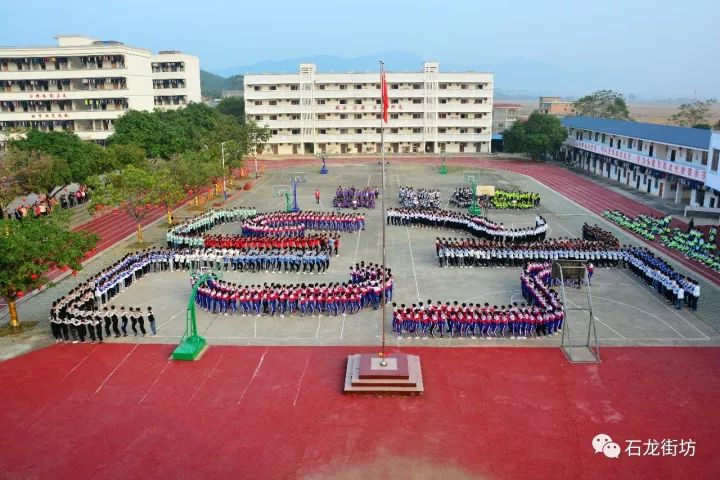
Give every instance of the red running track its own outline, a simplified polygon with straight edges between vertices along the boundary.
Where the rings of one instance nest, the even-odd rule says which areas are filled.
[[[450,165],[500,170],[513,172],[529,176],[596,214],[600,215],[607,210],[619,210],[631,216],[635,216],[641,213],[657,216],[665,216],[663,212],[640,203],[593,182],[591,180],[552,163],[539,163],[522,160],[502,160],[467,157],[452,157],[446,161]],[[625,232],[659,250],[667,257],[716,284],[720,286],[720,272],[715,271],[700,263],[687,258],[681,253],[654,242],[650,242],[630,231]],[[316,159],[267,160],[260,162],[268,170],[318,164]],[[439,165],[439,159],[430,157],[392,158],[391,163],[414,163]],[[329,167],[339,164],[368,163],[376,163],[379,159],[368,157],[333,159],[329,163]],[[682,227],[688,226],[683,222],[674,220],[674,225]]]
[[[422,398],[344,396],[341,392],[346,355],[371,349],[346,347],[211,347],[198,362],[170,362],[171,345],[57,345],[0,363],[0,471],[3,478],[74,479],[221,478],[286,479],[300,478],[585,479],[716,479],[720,468],[720,396],[720,348],[605,348],[601,365],[569,365],[558,348],[409,348],[404,351],[421,355],[426,392]],[[694,440],[695,456],[630,457],[623,451],[617,460],[593,452],[590,441],[598,432],[610,435],[624,450],[627,440]]]

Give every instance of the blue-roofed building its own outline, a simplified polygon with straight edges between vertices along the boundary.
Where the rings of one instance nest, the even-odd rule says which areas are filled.
[[[589,171],[662,198],[673,199],[676,203],[697,207],[720,208],[720,174],[718,170],[720,159],[720,133],[709,130],[635,122],[622,120],[577,116],[569,116],[560,120],[568,130],[568,137],[560,153],[563,158]]]

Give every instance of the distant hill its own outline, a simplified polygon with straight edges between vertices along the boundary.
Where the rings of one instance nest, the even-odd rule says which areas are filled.
[[[223,90],[243,90],[243,75],[233,75],[228,78],[202,70],[200,71],[201,91],[202,97],[220,98]]]

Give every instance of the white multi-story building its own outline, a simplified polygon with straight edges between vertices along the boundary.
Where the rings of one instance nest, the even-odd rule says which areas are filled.
[[[691,207],[720,209],[720,133],[710,130],[609,119],[575,116],[567,116],[560,121],[568,130],[568,137],[561,150],[561,156],[587,170],[641,191]]]
[[[0,47],[0,140],[27,129],[34,128],[43,131],[70,130],[85,140],[104,141],[113,131],[113,121],[129,110],[152,110],[156,108],[176,108],[201,100],[199,62],[197,57],[176,52],[161,52],[155,55],[148,50],[132,47],[116,41],[102,41],[75,35],[56,36],[58,46]]]
[[[267,147],[275,154],[347,154],[380,152],[381,106],[380,73],[317,73],[315,64],[301,64],[299,74],[272,74],[248,75],[244,76],[245,106],[247,118],[270,128],[273,133]],[[437,63],[425,63],[421,72],[404,73],[388,72],[389,120],[384,127],[385,150],[390,153],[490,152],[493,94],[493,76],[489,73],[440,73]]]

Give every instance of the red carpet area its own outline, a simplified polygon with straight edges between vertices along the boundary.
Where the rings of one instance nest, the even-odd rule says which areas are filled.
[[[346,355],[368,349],[340,347],[211,347],[198,363],[169,362],[172,345],[57,345],[0,363],[0,478],[119,478],[233,478],[272,479],[315,478],[569,479],[718,478],[720,438],[720,348],[604,348],[600,365],[569,365],[558,348],[419,348],[402,350],[422,357],[426,396],[409,398],[345,396],[341,392]],[[627,456],[627,440],[657,440],[694,441],[694,455],[661,455]],[[601,432],[608,435],[623,449],[616,460],[594,452],[591,439]],[[641,453],[654,450],[642,445]]]

